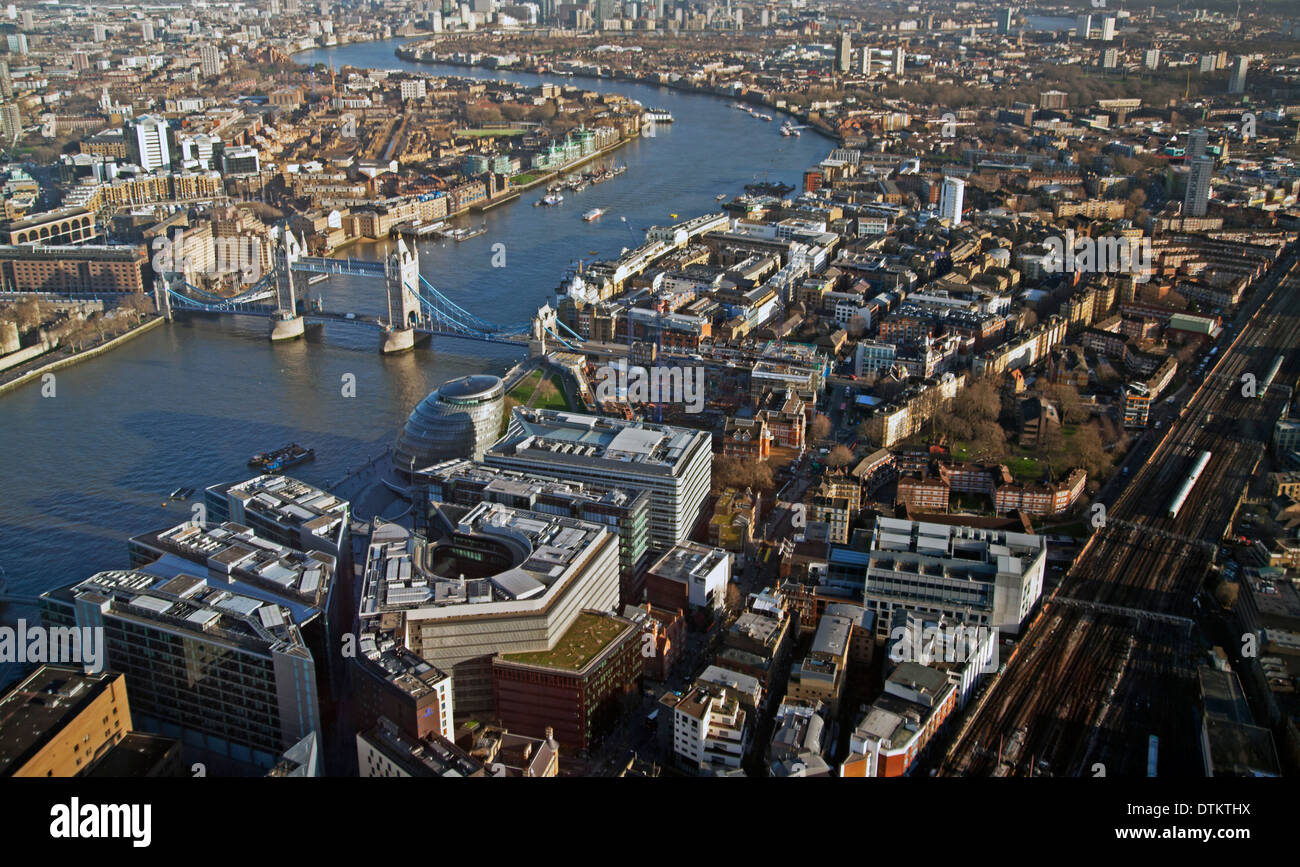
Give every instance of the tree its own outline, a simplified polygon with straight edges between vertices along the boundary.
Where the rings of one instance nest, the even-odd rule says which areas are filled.
[[[823,440],[830,434],[832,427],[831,420],[824,414],[818,413],[815,414],[810,426],[809,435],[815,441]]]
[[[852,451],[846,446],[841,444],[834,447],[830,452],[827,458],[827,466],[834,468],[842,467],[852,462],[854,456]]]

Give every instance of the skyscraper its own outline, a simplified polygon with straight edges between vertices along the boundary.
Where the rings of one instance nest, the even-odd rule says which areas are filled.
[[[841,74],[849,72],[850,67],[850,60],[852,48],[850,35],[847,32],[841,33],[837,47],[835,62],[836,70]]]
[[[1199,129],[1190,130],[1187,135],[1187,143],[1185,153],[1186,157],[1189,161],[1205,155],[1208,142],[1208,131],[1204,128],[1197,128]]]
[[[149,20],[145,20],[141,22],[141,37],[143,42],[148,43],[152,43],[155,38],[155,34],[153,22]]]
[[[1016,11],[1015,7],[1006,7],[999,10],[998,25],[998,32],[1001,34],[1006,34],[1010,32]]]
[[[8,62],[0,59],[0,98],[9,99],[13,97],[13,92],[12,79],[10,74]]]
[[[1151,48],[1146,51],[1144,57],[1144,64],[1147,69],[1153,70],[1158,69],[1160,57],[1160,48]]]
[[[1101,36],[1101,41],[1113,41],[1115,35],[1116,19],[1114,16],[1107,16],[1102,19]]]
[[[1229,84],[1229,93],[1242,93],[1245,91],[1248,66],[1248,56],[1240,55],[1236,57]]]
[[[1076,34],[1079,39],[1089,39],[1092,22],[1092,15],[1084,13],[1079,15],[1077,19]]]
[[[893,68],[892,66],[893,75],[897,77],[903,75],[906,55],[902,45],[895,47],[893,58]]]
[[[1214,158],[1207,156],[1199,156],[1191,161],[1184,201],[1183,215],[1189,217],[1203,217],[1207,214],[1211,179],[1215,168]]]
[[[944,177],[941,191],[940,212],[941,216],[949,220],[952,226],[960,225],[962,221],[965,181],[959,178],[951,177]]]

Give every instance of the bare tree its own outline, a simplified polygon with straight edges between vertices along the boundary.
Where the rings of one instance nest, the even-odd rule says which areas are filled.
[[[825,439],[830,434],[832,427],[831,420],[824,414],[819,413],[815,414],[810,426],[809,435],[813,440],[818,441]]]
[[[854,456],[852,451],[846,446],[841,444],[834,447],[830,452],[827,458],[827,466],[834,468],[844,467],[852,461]]]

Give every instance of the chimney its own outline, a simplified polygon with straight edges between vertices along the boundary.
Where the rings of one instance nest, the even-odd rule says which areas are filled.
[[[553,727],[547,726],[544,731],[546,741],[551,748],[558,751],[559,746],[554,736]]]

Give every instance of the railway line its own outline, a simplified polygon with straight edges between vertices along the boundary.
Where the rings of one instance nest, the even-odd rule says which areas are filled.
[[[1110,509],[1051,598],[1046,599],[1007,664],[956,733],[939,771],[941,775],[1033,776],[1145,776],[1149,735],[1158,735],[1160,765],[1169,773],[1189,772],[1199,766],[1194,718],[1197,596],[1242,493],[1256,471],[1274,420],[1285,406],[1285,399],[1263,390],[1252,397],[1242,393],[1243,373],[1265,382],[1278,360],[1286,382],[1294,382],[1300,355],[1290,348],[1300,346],[1300,281],[1294,249],[1282,256],[1256,286],[1257,306],[1146,461]],[[1201,470],[1190,486],[1184,485],[1199,463]]]

